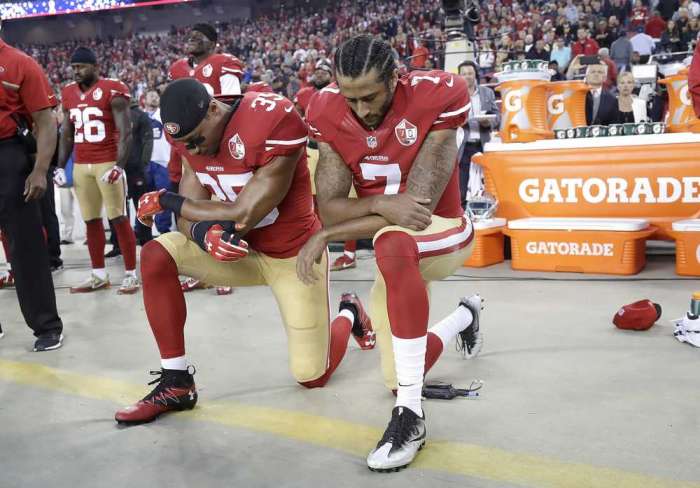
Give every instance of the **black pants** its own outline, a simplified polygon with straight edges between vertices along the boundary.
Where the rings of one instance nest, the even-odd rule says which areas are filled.
[[[47,189],[40,202],[41,213],[42,221],[47,233],[47,242],[50,265],[55,266],[62,264],[60,242],[60,230],[55,205],[54,188],[52,174],[52,166],[47,173]]]
[[[459,163],[460,198],[462,203],[462,207],[466,209],[466,195],[469,181],[469,177],[471,162],[471,157],[478,152],[482,151],[482,145],[479,143],[472,143],[466,142],[464,145],[464,150],[461,155]]]
[[[0,227],[8,239],[11,265],[14,273],[16,290],[21,310],[27,324],[34,332],[35,336],[51,331],[62,332],[63,325],[57,313],[55,293],[49,265],[49,258],[43,232],[40,205],[36,200],[25,203],[23,195],[25,181],[32,168],[29,158],[21,144],[13,139],[0,142]]]

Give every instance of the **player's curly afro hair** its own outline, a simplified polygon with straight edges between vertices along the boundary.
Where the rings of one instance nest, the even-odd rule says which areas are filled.
[[[393,73],[397,68],[396,61],[391,46],[385,40],[369,35],[362,34],[351,38],[343,43],[335,52],[334,61],[336,74],[345,77],[356,78],[368,73],[374,68],[378,71],[380,78],[384,83],[388,83]]]

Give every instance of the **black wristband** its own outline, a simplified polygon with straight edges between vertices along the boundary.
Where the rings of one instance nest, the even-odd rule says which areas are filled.
[[[178,194],[172,192],[166,191],[165,193],[161,194],[159,198],[160,205],[163,209],[172,210],[175,214],[176,218],[180,217],[180,212],[186,198]]]
[[[205,243],[206,234],[211,227],[215,225],[221,225],[225,231],[232,233],[235,231],[235,226],[234,222],[228,221],[202,221],[200,222],[193,223],[190,229],[190,234],[193,241],[198,244],[201,249],[207,251]]]

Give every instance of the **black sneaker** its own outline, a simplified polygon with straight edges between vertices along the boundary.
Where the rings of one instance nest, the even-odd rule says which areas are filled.
[[[380,472],[386,472],[399,471],[410,464],[424,445],[426,437],[425,416],[420,417],[409,408],[398,406],[392,410],[392,418],[382,438],[378,443],[376,448],[367,456],[367,463],[370,470]]]
[[[61,332],[49,332],[43,334],[39,336],[35,342],[33,351],[36,352],[48,351],[57,349],[61,347],[64,337]]]
[[[52,273],[55,272],[59,271],[64,269],[63,260],[62,262],[61,258],[50,263],[50,269]]]
[[[105,254],[105,258],[113,258],[121,255],[121,252],[119,248],[115,246],[114,246],[111,251],[110,251]]]
[[[170,411],[179,411],[194,408],[198,400],[198,396],[193,377],[195,371],[192,365],[192,373],[188,370],[173,370],[163,369],[159,371],[151,371],[151,375],[160,376],[148,384],[156,384],[155,388],[141,400],[116,412],[115,419],[119,424],[134,424],[150,422],[163,413]]]
[[[67,239],[63,239],[60,241],[60,245],[72,245],[74,242],[71,240]]]
[[[483,308],[484,301],[477,293],[471,296],[462,298],[459,305],[468,309],[471,313],[473,318],[471,323],[458,334],[456,342],[456,349],[466,358],[475,358],[480,352],[483,345],[483,338],[480,329],[480,313]]]
[[[3,332],[1,324],[0,325],[0,339],[4,336],[4,332]]]

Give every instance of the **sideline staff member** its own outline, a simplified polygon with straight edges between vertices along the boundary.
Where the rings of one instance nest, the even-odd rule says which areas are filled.
[[[27,323],[37,337],[33,351],[45,351],[60,348],[63,338],[62,331],[63,325],[57,313],[55,293],[50,269],[47,248],[43,233],[39,201],[48,186],[47,172],[56,144],[56,122],[51,108],[57,104],[45,74],[34,60],[20,51],[6,44],[0,38],[0,228],[8,236],[11,261],[20,308]],[[22,126],[31,127],[34,122],[36,141],[27,130],[23,138],[18,130]]]

